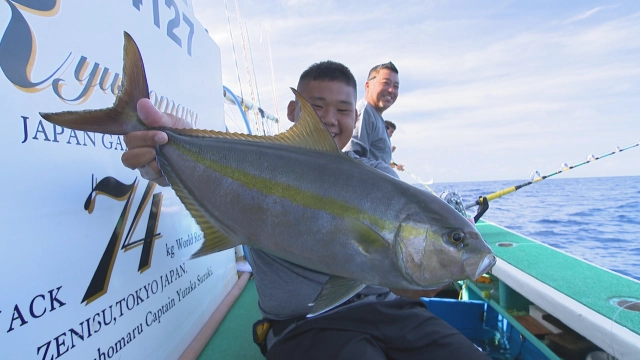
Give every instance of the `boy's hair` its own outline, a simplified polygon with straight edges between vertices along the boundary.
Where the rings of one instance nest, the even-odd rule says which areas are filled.
[[[367,80],[368,81],[375,79],[376,75],[383,69],[386,69],[393,72],[397,74],[399,74],[398,70],[394,64],[391,61],[386,63],[374,66],[370,71]]]
[[[353,88],[357,95],[357,84],[355,78],[348,67],[335,61],[328,60],[313,64],[303,72],[300,76],[298,84],[299,89],[302,83],[310,81],[339,81]]]
[[[385,125],[389,127],[390,128],[392,128],[395,132],[396,128],[396,124],[391,121],[387,120],[385,120]]]

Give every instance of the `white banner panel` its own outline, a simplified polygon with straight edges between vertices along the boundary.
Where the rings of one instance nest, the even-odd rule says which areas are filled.
[[[236,280],[234,252],[230,250],[193,261],[186,260],[201,244],[203,234],[170,188],[152,187],[136,172],[123,167],[120,160],[125,147],[122,137],[74,131],[53,125],[40,118],[39,112],[101,108],[112,105],[121,82],[123,31],[129,32],[140,48],[146,68],[152,99],[161,110],[178,114],[200,128],[224,130],[220,51],[183,0],[129,0],[97,1],[75,0],[9,0],[0,3],[0,29],[4,29],[0,43],[0,101],[3,111],[0,145],[3,155],[0,182],[3,241],[0,256],[0,358],[6,359],[171,359],[179,356]]]

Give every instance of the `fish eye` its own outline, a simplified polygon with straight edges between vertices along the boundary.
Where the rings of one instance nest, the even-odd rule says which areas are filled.
[[[454,244],[460,244],[464,239],[464,233],[460,231],[454,231],[449,234],[449,240]]]

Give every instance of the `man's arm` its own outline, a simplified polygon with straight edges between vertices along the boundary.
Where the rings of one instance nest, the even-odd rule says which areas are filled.
[[[390,164],[391,168],[396,169],[399,171],[404,171],[404,165],[402,164],[398,164],[392,160]]]
[[[345,151],[345,154],[354,159],[368,166],[372,167],[389,175],[399,179],[398,174],[393,170],[391,166],[383,161],[373,160],[358,156],[355,152],[351,151]]]
[[[350,141],[342,151],[352,151],[362,158],[367,158],[370,151],[370,140],[371,129],[370,129],[372,121],[369,107],[365,106],[362,110],[358,112],[359,117],[351,139]]]
[[[161,131],[153,130],[132,132],[124,136],[124,140],[127,147],[127,151],[123,153],[121,158],[123,165],[133,170],[138,169],[142,177],[163,186],[170,186],[160,170],[156,158],[156,152],[155,147],[167,143],[168,139],[167,134]],[[155,108],[149,99],[141,99],[137,104],[138,115],[145,124],[152,127],[192,128],[190,123],[174,115],[161,112]]]

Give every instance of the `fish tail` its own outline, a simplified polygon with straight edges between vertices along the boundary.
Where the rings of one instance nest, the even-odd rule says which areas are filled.
[[[140,99],[149,97],[148,85],[144,66],[138,46],[128,33],[124,31],[124,48],[123,75],[121,88],[112,107],[103,109],[80,111],[68,111],[53,113],[39,113],[44,119],[56,125],[75,130],[116,135],[125,135],[131,132],[149,129],[139,118],[137,112],[137,103]]]

